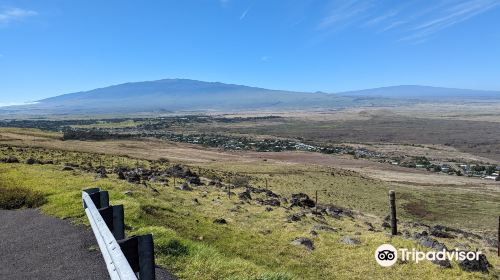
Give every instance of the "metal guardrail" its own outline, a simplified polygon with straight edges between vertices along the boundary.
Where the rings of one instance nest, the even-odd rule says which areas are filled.
[[[114,280],[155,280],[154,252],[152,235],[135,236],[125,239],[124,228],[124,213],[122,205],[114,206],[110,206],[108,193],[97,188],[83,190],[82,195],[83,206],[104,259],[111,279]]]

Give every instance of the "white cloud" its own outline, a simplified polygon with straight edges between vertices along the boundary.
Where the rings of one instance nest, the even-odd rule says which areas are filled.
[[[38,14],[37,12],[31,10],[27,10],[18,8],[9,8],[11,9],[7,9],[0,12],[0,24],[5,24],[9,23],[13,21],[20,20],[24,18],[34,16]]]
[[[263,56],[259,59],[264,62],[265,62],[269,61],[270,57],[268,56]]]
[[[242,20],[246,17],[250,9],[250,7],[246,9],[241,15],[239,19]]]
[[[361,1],[363,0],[330,0],[327,15],[320,19],[317,26],[319,30],[331,31],[345,28],[349,26],[363,27],[373,29],[375,33],[388,32],[392,32],[401,38],[399,41],[407,41],[412,43],[425,41],[432,36],[446,29],[479,15],[496,7],[500,6],[500,0],[467,0],[401,1],[401,3],[387,10],[387,5],[381,1],[374,2],[373,0]]]

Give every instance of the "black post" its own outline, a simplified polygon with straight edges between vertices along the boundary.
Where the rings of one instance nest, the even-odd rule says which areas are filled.
[[[113,206],[113,234],[116,240],[124,239],[125,237],[124,213],[124,209],[123,205],[115,205],[117,206]]]
[[[151,233],[146,235],[138,236],[138,244],[139,266],[140,267],[139,274],[139,279],[144,280],[155,280],[155,265],[154,252],[153,237]]]
[[[133,271],[139,274],[139,280],[155,280],[155,270],[154,247],[153,238],[151,234],[146,235],[138,236],[133,236],[127,239],[119,240],[118,243]]]
[[[315,194],[315,209],[317,213],[318,205],[318,192],[316,189]]]
[[[389,192],[390,202],[390,210],[391,228],[391,234],[393,235],[397,235],[397,220],[396,213],[395,192],[394,190],[390,190]]]
[[[94,192],[89,194],[90,197],[94,203],[97,209],[107,207],[109,206],[109,196],[107,191],[97,191],[99,192]]]

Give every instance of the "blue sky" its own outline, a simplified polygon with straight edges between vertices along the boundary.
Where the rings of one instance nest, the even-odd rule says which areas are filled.
[[[172,78],[185,78],[241,84],[278,89],[333,92],[402,84],[414,84],[466,88],[500,90],[500,0],[465,0],[347,1],[335,0],[271,1],[229,0],[127,1],[58,0],[46,1],[24,0],[8,1],[0,0],[0,104],[39,100],[45,97],[126,82]]]

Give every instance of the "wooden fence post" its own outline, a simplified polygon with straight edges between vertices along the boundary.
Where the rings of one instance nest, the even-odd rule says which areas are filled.
[[[390,206],[390,210],[391,230],[391,234],[393,235],[397,235],[397,225],[396,206],[396,201],[395,192],[394,190],[390,190],[389,192]]]

